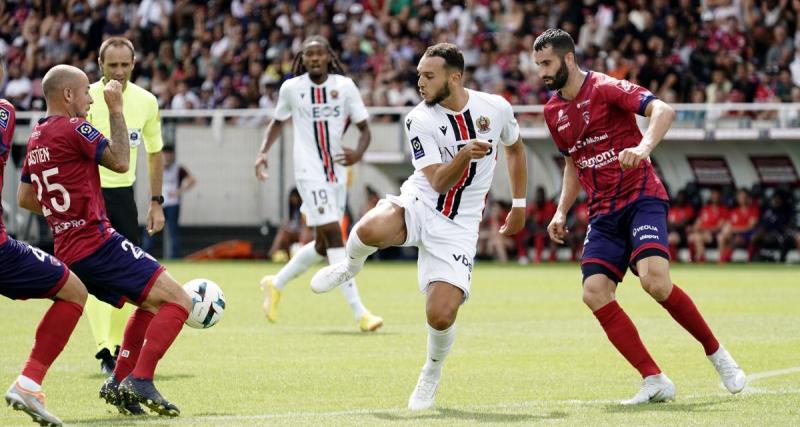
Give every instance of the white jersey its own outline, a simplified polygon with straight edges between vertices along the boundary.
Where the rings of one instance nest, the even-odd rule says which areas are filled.
[[[288,80],[282,84],[274,114],[276,120],[282,121],[292,118],[294,139],[294,171],[296,180],[335,182],[345,182],[346,168],[334,162],[335,157],[343,152],[341,142],[348,120],[357,123],[367,120],[369,116],[357,88],[351,78],[331,73],[323,84],[317,86],[306,73]]]
[[[499,144],[513,145],[519,137],[519,128],[510,104],[503,97],[467,89],[469,99],[463,110],[459,112],[449,110],[439,105],[429,106],[423,102],[418,105],[406,116],[405,126],[411,147],[412,162],[416,172],[408,178],[401,188],[401,193],[412,194],[424,203],[459,225],[476,230],[481,220],[487,194],[492,182]],[[435,191],[422,171],[428,165],[450,162],[457,152],[473,139],[488,140],[493,146],[488,155],[481,159],[472,161],[454,186],[443,195]]]

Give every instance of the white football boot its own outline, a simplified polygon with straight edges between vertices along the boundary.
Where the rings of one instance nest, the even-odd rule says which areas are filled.
[[[318,293],[323,293],[328,292],[352,279],[362,269],[359,267],[353,271],[353,267],[350,267],[348,262],[345,260],[325,267],[319,270],[313,277],[310,284],[313,292]]]
[[[416,386],[408,402],[408,409],[412,411],[417,411],[429,409],[433,407],[436,393],[437,391],[441,376],[441,372],[428,373],[427,369],[423,369],[420,375]]]
[[[746,384],[746,376],[744,372],[724,347],[720,345],[719,349],[713,354],[707,356],[719,374],[723,384],[727,390],[733,394],[741,392],[744,388]]]
[[[619,402],[623,405],[631,405],[669,401],[674,400],[676,392],[674,384],[665,374],[661,374],[648,376],[643,379],[642,386],[638,393],[633,398]]]

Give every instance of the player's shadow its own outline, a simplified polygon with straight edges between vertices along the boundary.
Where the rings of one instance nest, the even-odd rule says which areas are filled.
[[[195,377],[195,374],[181,373],[174,374],[156,374],[155,380],[156,382],[163,381],[169,381],[186,379]],[[93,373],[85,376],[86,378],[93,379],[105,380],[109,376],[102,373]]]
[[[656,412],[719,412],[715,407],[726,402],[724,401],[706,401],[708,402],[682,403],[671,402],[650,404],[632,405],[629,406],[617,404],[610,404],[605,406],[605,411],[611,413]]]
[[[408,414],[392,412],[377,412],[372,414],[377,418],[389,421],[412,421],[435,420],[455,420],[472,421],[486,423],[515,423],[564,419],[569,415],[565,412],[561,411],[552,411],[546,414],[514,413],[498,413],[471,411],[449,408],[440,407],[432,411],[428,411],[421,414]]]
[[[372,333],[367,333],[360,331],[352,331],[332,330],[327,331],[319,332],[320,335],[333,336],[356,336],[371,337],[374,335],[380,335],[378,336],[387,335],[397,335],[399,332],[391,332],[383,331]]]

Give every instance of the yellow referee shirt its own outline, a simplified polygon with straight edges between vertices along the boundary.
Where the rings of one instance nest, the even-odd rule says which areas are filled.
[[[161,151],[163,146],[159,108],[156,97],[145,89],[131,82],[128,82],[123,93],[123,113],[127,127],[131,151],[128,171],[124,173],[116,173],[100,165],[101,187],[106,188],[131,187],[136,179],[136,164],[139,145],[144,141],[145,150],[149,153],[155,153]],[[104,135],[110,139],[111,135],[108,109],[103,94],[104,85],[102,80],[90,85],[89,93],[94,101],[88,112],[87,120]]]

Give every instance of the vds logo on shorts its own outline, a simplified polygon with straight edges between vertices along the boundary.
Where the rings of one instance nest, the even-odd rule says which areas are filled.
[[[418,137],[415,137],[410,141],[413,155],[415,160],[419,159],[425,155],[424,149]]]

